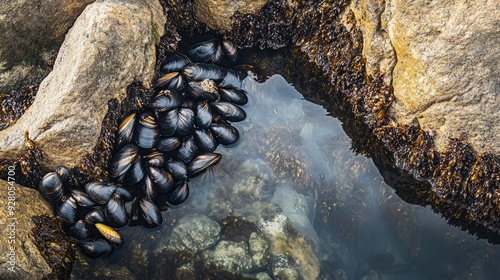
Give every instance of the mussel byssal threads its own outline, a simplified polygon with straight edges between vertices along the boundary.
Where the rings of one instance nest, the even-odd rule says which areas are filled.
[[[143,111],[128,112],[119,124],[115,140],[115,151],[109,167],[109,182],[89,182],[79,188],[69,189],[66,185],[71,175],[67,168],[60,166],[56,170],[45,175],[39,184],[39,190],[44,198],[54,203],[56,213],[63,222],[68,235],[75,239],[83,252],[91,258],[95,258],[107,255],[114,251],[115,246],[121,246],[125,241],[116,229],[121,227],[141,225],[148,228],[155,228],[161,226],[163,219],[161,211],[185,202],[189,195],[189,179],[199,175],[220,161],[222,155],[214,152],[219,144],[228,145],[236,143],[240,137],[238,131],[231,123],[246,119],[246,112],[238,105],[245,105],[248,101],[247,93],[241,87],[246,74],[236,67],[228,69],[218,64],[230,65],[237,60],[237,47],[232,41],[215,39],[216,38],[189,46],[186,53],[175,53],[168,56],[160,67],[160,72],[153,84],[155,94]]]

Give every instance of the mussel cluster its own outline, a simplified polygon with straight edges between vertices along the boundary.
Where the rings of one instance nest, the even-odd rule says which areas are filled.
[[[68,169],[59,166],[56,171],[47,174],[40,183],[39,190],[46,199],[55,203],[56,213],[64,223],[67,233],[78,240],[78,245],[89,256],[94,258],[111,253],[115,246],[123,245],[123,240],[116,229],[122,227],[140,225],[150,228],[161,226],[162,220],[161,211],[185,201],[189,194],[189,178],[197,176],[219,161],[222,155],[214,152],[219,145],[231,145],[239,141],[239,132],[231,123],[246,119],[246,112],[238,105],[245,105],[248,100],[246,92],[242,88],[242,82],[246,73],[236,68],[228,69],[219,64],[230,65],[237,60],[237,48],[231,41],[213,39],[195,44],[188,48],[188,56],[177,52],[166,58],[161,68],[161,74],[154,84],[155,95],[143,112],[130,112],[120,123],[115,139],[116,151],[109,170],[110,183],[96,182],[88,182],[83,189],[70,189],[66,187],[68,178]]]

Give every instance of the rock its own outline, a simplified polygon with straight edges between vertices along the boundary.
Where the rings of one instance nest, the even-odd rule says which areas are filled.
[[[244,272],[249,272],[252,268],[252,260],[250,256],[248,251],[248,247],[244,241],[239,242],[227,241],[223,240],[218,243],[213,250],[206,251],[202,254],[202,258],[206,266],[217,268],[217,269],[230,272],[237,274],[240,274]]]
[[[120,100],[124,98],[127,85],[134,81],[138,81],[148,85],[153,77],[156,58],[155,53],[155,45],[164,31],[163,27],[165,20],[160,3],[156,1],[139,1],[123,0],[121,1],[99,1],[86,8],[68,33],[56,59],[53,71],[42,81],[35,102],[14,125],[0,132],[0,144],[3,148],[0,152],[0,158],[16,159],[23,153],[24,145],[23,133],[28,130],[30,138],[36,142],[45,154],[44,165],[52,169],[59,165],[72,167],[85,155],[91,153],[100,134],[101,123],[108,109],[108,101],[113,98]]]
[[[500,146],[496,141],[492,141],[500,132],[500,113],[498,109],[500,102],[498,83],[500,71],[497,65],[500,58],[497,47],[500,43],[500,38],[497,34],[500,12],[500,3],[485,0],[468,3],[444,1],[431,4],[423,0],[414,1],[410,4],[395,0],[386,2],[366,0],[352,2],[349,7],[354,12],[357,27],[361,29],[363,36],[363,54],[366,59],[366,69],[368,74],[373,74],[378,70],[385,75],[384,79],[387,84],[392,83],[396,100],[391,107],[391,114],[402,123],[407,124],[417,119],[422,129],[436,135],[435,142],[437,149],[442,151],[448,142],[449,137],[464,138],[479,153],[487,152],[500,153]]]
[[[38,279],[51,273],[51,269],[35,245],[33,240],[30,236],[32,228],[35,226],[32,220],[32,216],[52,213],[52,208],[39,193],[38,191],[18,185],[14,180],[14,185],[10,185],[7,181],[0,180],[0,213],[0,218],[1,224],[6,226],[2,228],[0,242],[0,279]],[[10,271],[11,263],[7,262],[12,260],[9,254],[14,251],[14,260],[15,272]]]
[[[21,0],[5,1],[0,7],[0,46],[0,92],[8,92],[12,87],[21,83],[30,84],[45,76],[51,68],[43,69],[39,64],[47,63],[63,41],[66,33],[86,6],[96,0],[86,0],[42,1],[34,5],[32,1]]]
[[[237,11],[243,14],[253,14],[263,7],[269,0],[258,0],[254,1],[246,0],[236,0],[238,1],[230,0],[194,0],[194,14],[197,20],[205,24],[212,29],[218,29],[227,30],[231,29],[231,24],[230,17]]]
[[[248,242],[251,255],[252,263],[254,270],[262,269],[266,266],[269,261],[269,254],[268,250],[269,246],[268,246],[267,242],[261,234],[254,232],[250,235]]]
[[[216,243],[219,237],[220,230],[220,226],[218,223],[203,215],[197,214],[191,214],[181,218],[173,230],[171,235],[164,244],[167,244],[167,250],[177,252],[181,251],[198,252],[204,251]],[[166,249],[161,246],[159,246],[156,251]]]

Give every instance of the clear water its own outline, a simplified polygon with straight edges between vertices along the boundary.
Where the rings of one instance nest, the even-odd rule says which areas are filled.
[[[164,213],[165,220],[161,229],[149,230],[140,227],[121,229],[126,244],[107,257],[96,260],[81,259],[76,265],[72,279],[92,278],[96,275],[116,275],[118,270],[131,279],[158,277],[151,270],[161,270],[161,263],[151,252],[164,245],[178,219],[191,213],[201,213],[218,222],[230,214],[253,221],[262,213],[264,205],[275,205],[308,242],[300,251],[310,248],[317,260],[311,265],[295,266],[296,269],[313,270],[308,272],[298,271],[304,279],[321,272],[321,279],[498,279],[500,272],[500,246],[491,245],[447,224],[445,220],[428,208],[412,205],[402,201],[384,181],[371,159],[351,152],[351,140],[343,131],[341,123],[320,106],[304,100],[301,94],[281,76],[274,75],[261,84],[249,77],[244,82],[250,101],[244,108],[248,116],[245,121],[233,124],[240,130],[241,140],[233,147],[220,147],[216,150],[223,155],[221,162],[205,174],[190,181],[190,197],[184,204]],[[144,261],[148,265],[137,265]],[[320,268],[314,271],[315,264]],[[273,274],[267,269],[268,276]]]

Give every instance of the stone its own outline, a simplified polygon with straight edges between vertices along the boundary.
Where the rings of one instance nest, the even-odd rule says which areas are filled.
[[[164,238],[168,238],[164,244],[167,244],[167,250],[177,252],[181,251],[198,252],[204,251],[215,244],[219,238],[221,228],[219,224],[206,216],[199,214],[189,214],[191,215],[184,216],[173,229],[171,236]],[[165,249],[160,245],[155,251],[161,250]]]
[[[195,0],[193,12],[196,19],[201,22],[207,25],[209,28],[223,30],[231,30],[231,24],[230,17],[237,11],[243,14],[254,14],[266,4],[269,0]]]
[[[264,268],[268,264],[269,260],[269,254],[268,250],[269,246],[267,242],[263,236],[258,233],[254,232],[250,234],[248,242],[251,255],[252,262],[254,270],[258,270]]]
[[[52,71],[43,81],[33,104],[15,124],[0,132],[0,158],[16,160],[23,152],[25,140],[23,136],[25,131],[29,131],[29,137],[38,144],[45,154],[43,165],[52,169],[59,165],[64,165],[70,168],[76,165],[82,157],[92,152],[100,133],[102,121],[108,109],[108,100],[115,98],[119,101],[125,97],[127,85],[135,81],[141,82],[147,87],[153,78],[156,59],[155,46],[164,32],[165,17],[159,1],[133,1],[129,0],[113,1],[102,0],[87,6],[68,33],[60,49]]]
[[[392,105],[390,113],[401,123],[408,124],[417,119],[422,129],[434,135],[436,147],[441,151],[445,149],[449,137],[462,138],[471,145],[477,153],[491,152],[500,154],[500,146],[497,141],[492,141],[500,132],[500,102],[498,82],[500,71],[497,65],[500,58],[497,47],[500,43],[500,38],[497,34],[500,14],[500,2],[486,0],[462,3],[447,1],[432,3],[421,0],[408,3],[396,0],[390,1],[365,0],[352,2],[346,11],[353,11],[356,21],[356,26],[361,30],[363,37],[363,55],[366,60],[366,74],[382,73],[386,83],[393,86],[396,100]],[[344,13],[344,23],[349,28],[353,27],[345,17],[349,13]]]
[[[40,67],[40,64],[48,64],[53,54],[56,53],[63,40],[65,35],[76,19],[87,5],[96,0],[56,0],[41,1],[35,4],[31,1],[25,0],[15,0],[13,1],[4,1],[0,7],[0,53],[0,92],[8,92],[11,88],[21,84],[30,84],[36,82],[47,74],[50,67]]]
[[[244,272],[250,272],[252,268],[252,260],[250,256],[248,251],[248,247],[244,241],[239,242],[229,241],[223,240],[218,243],[213,250],[206,251],[202,254],[202,258],[206,266],[210,267],[214,267],[220,270],[231,272],[237,274],[241,274]]]
[[[24,187],[17,184],[14,180],[12,185],[6,181],[0,180],[0,213],[0,223],[7,226],[2,226],[0,242],[0,279],[38,279],[51,273],[51,269],[39,251],[30,235],[31,229],[35,226],[32,220],[32,216],[52,213],[52,206],[41,196],[37,190]],[[10,265],[9,261],[11,252],[14,252],[15,266],[15,273],[9,270]],[[15,223],[12,227],[11,228],[11,223]]]

